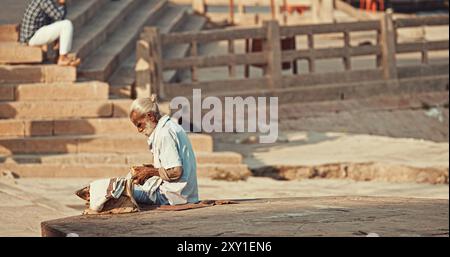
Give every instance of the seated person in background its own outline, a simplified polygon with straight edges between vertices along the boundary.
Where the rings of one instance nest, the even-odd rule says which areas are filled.
[[[56,41],[59,39],[59,58],[57,64],[64,66],[77,66],[81,63],[79,58],[68,57],[68,54],[71,50],[73,38],[73,26],[70,20],[65,19],[67,12],[65,0],[58,0],[58,5],[52,0],[31,0],[31,1],[26,9],[20,28],[20,42],[25,43],[31,46],[43,46]]]

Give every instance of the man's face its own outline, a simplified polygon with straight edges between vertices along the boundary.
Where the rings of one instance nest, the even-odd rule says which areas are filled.
[[[150,113],[142,115],[140,115],[135,112],[133,112],[130,116],[131,121],[135,126],[137,128],[138,132],[148,137],[150,136],[156,127],[156,124],[154,116]]]

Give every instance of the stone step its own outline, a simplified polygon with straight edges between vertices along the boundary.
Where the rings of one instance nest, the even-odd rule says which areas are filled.
[[[22,64],[43,63],[43,53],[40,47],[32,47],[15,42],[0,42],[0,64]]]
[[[14,119],[0,120],[0,139],[3,137],[18,137],[41,136],[64,136],[87,135],[119,135],[127,134],[134,135],[137,131],[133,124],[130,122],[129,118],[94,118],[92,119],[75,119],[53,120],[26,120]]]
[[[19,84],[13,85],[0,85],[0,88],[4,88],[5,96],[0,98],[0,100],[7,101],[74,101],[78,100],[82,101],[101,100],[108,100],[109,85],[102,82],[92,81],[90,82],[71,83],[73,82],[47,83]]]
[[[120,67],[113,73],[108,82],[110,86],[110,98],[115,99],[126,98],[130,99],[135,97],[132,91],[132,86],[135,82],[135,76],[136,78],[135,72],[136,54],[134,53],[128,57],[126,61],[122,63]]]
[[[135,71],[134,69],[136,60],[135,47],[134,50],[109,79],[109,82],[111,86],[110,91],[112,98],[132,98],[131,87],[135,80]],[[186,12],[186,9],[181,7],[169,4],[165,8],[161,15],[161,19],[157,19],[150,22],[148,25],[158,27],[161,33],[169,33],[175,31],[180,27],[183,22],[188,22],[189,16]]]
[[[267,97],[276,95],[279,99],[279,103],[288,103],[311,102],[329,101],[364,98],[379,95],[392,95],[416,93],[429,92],[441,92],[448,91],[449,79],[449,75],[437,75],[435,76],[423,76],[412,78],[405,78],[397,80],[384,80],[368,81],[328,84],[306,85],[301,85],[289,87],[279,88],[272,91],[263,87],[257,83],[250,84],[246,83],[239,83],[243,81],[238,79],[233,87],[223,87],[215,85],[215,83],[208,83],[201,87],[203,99],[209,96],[217,97],[223,100],[226,97],[239,96],[244,98],[250,96],[254,97],[263,96]],[[179,96],[185,96],[191,99],[194,88],[198,88],[201,86],[189,86],[181,83],[177,85],[166,87],[166,97],[169,99]],[[261,83],[265,82],[263,77]]]
[[[370,121],[370,117],[378,115],[369,113],[386,113],[403,110],[408,111],[416,111],[424,116],[422,117],[432,120],[436,120],[436,125],[434,131],[436,135],[430,135],[431,131],[416,131],[409,134],[415,138],[422,134],[436,141],[441,141],[449,136],[441,129],[446,127],[448,132],[448,120],[445,127],[446,117],[445,111],[446,109],[448,118],[449,93],[446,89],[447,82],[442,84],[438,81],[437,85],[424,79],[416,82],[423,87],[422,91],[409,88],[407,84],[402,84],[403,92],[390,93],[387,89],[385,94],[373,94],[373,96],[363,96],[359,98],[354,97],[342,100],[329,100],[309,102],[278,101],[278,118],[280,122],[280,126],[289,130],[294,130],[303,128],[303,130],[311,130],[314,126],[309,123],[317,122],[320,126],[322,132],[326,131],[331,128],[340,128],[339,132],[345,132],[347,128],[351,128],[356,127],[358,133],[365,133],[361,129],[362,124],[358,124],[353,122],[359,119]],[[244,121],[248,120],[249,115],[254,115],[255,108],[248,108],[241,114],[234,112],[227,116],[237,123],[247,126]],[[404,131],[394,131],[388,136],[399,136],[408,134]],[[381,132],[374,128],[374,130],[377,134],[384,133],[385,128],[382,126]],[[210,111],[209,109],[204,109],[201,114],[204,115]],[[427,114],[431,109],[431,113],[438,112],[435,114]],[[222,120],[225,120],[225,113],[223,113]],[[273,109],[268,108],[267,113]],[[373,127],[378,127],[376,122]],[[415,115],[411,115],[413,121]],[[269,99],[265,99],[267,104]],[[437,110],[432,110],[432,108],[437,108]],[[443,108],[444,113],[440,113]],[[238,95],[244,98],[246,96]],[[390,120],[396,120],[394,117]],[[256,95],[248,95],[253,97]],[[334,122],[333,126],[330,125]]]
[[[144,153],[148,152],[147,140],[143,135],[134,135],[93,136],[61,136],[39,137],[15,138],[4,138],[0,139],[0,155],[21,154],[50,154],[73,153]],[[213,141],[210,136],[201,134],[188,134],[195,152],[213,152]]]
[[[84,25],[88,23],[90,20],[101,12],[103,7],[111,2],[110,0],[78,0],[74,1],[70,1],[72,2],[66,6],[68,6],[67,10],[68,12],[66,18],[72,21],[75,31],[80,31]]]
[[[132,97],[132,86],[135,81],[135,73],[134,69],[136,56],[134,52],[120,67],[111,77],[109,81],[110,87],[110,94],[112,98],[128,98]],[[187,15],[182,19],[180,19],[183,23],[172,23],[172,26],[164,26],[165,22],[163,20],[158,22],[154,25],[160,28],[163,33],[183,31],[198,31],[202,29],[206,23],[206,19],[202,17],[193,15]],[[188,52],[189,46],[184,44],[180,49],[170,47],[164,52],[165,56],[172,56],[172,58],[177,58],[185,56]],[[170,79],[176,75],[176,72],[165,73]],[[171,28],[169,31],[166,29]]]
[[[72,51],[75,55],[83,60],[91,53],[102,45],[110,34],[119,28],[120,28],[125,18],[133,9],[137,7],[142,0],[123,0],[119,1],[110,1],[102,7],[101,11],[97,12],[95,16],[77,32],[75,33]]]
[[[130,166],[148,164],[153,164],[153,157],[150,151],[146,153],[137,153],[131,154],[127,153],[121,154],[110,154],[106,153],[94,154],[68,154],[46,155],[22,155],[0,156],[0,163],[5,164],[35,164],[58,165],[97,165],[101,164],[116,165],[128,165]],[[240,154],[232,152],[197,152],[195,155],[198,164],[242,164],[242,157]]]
[[[90,101],[30,101],[8,102],[0,102],[0,119],[58,119],[81,118],[115,117],[128,117],[128,111],[132,101],[130,100],[111,100],[95,101]]]
[[[15,87],[12,85],[4,84],[0,84],[0,101],[14,101],[15,99]]]
[[[190,48],[190,44],[183,44],[179,45],[170,45],[163,50],[163,55],[164,59],[170,59],[181,58],[188,55]],[[192,15],[189,20],[189,21],[183,24],[180,27],[179,31],[197,31],[202,30],[207,22],[206,18],[202,17],[203,16]],[[177,80],[180,75],[182,71],[178,70],[171,70],[169,71],[165,71],[163,75],[164,75],[164,80],[169,82],[173,82]]]
[[[302,103],[280,104],[279,109],[279,119],[294,119],[310,117],[316,117],[330,114],[343,113],[365,113],[377,111],[383,111],[406,110],[410,109],[414,110],[421,109],[425,110],[432,107],[448,107],[449,101],[449,91],[444,91],[440,92],[430,92],[402,94],[396,95],[379,95],[360,99],[338,100],[332,101],[310,102]]]
[[[128,17],[115,32],[111,34],[103,45],[86,58],[78,70],[80,78],[91,79],[105,81],[111,74],[130,54],[130,53],[135,51],[136,40],[138,37],[141,30],[146,23],[159,17],[159,13],[166,9],[164,7],[167,5],[167,0],[161,1],[145,1],[132,13]]]
[[[44,64],[40,65],[0,65],[0,84],[23,83],[43,83],[66,82],[72,82],[76,81],[76,69],[72,67],[53,65],[47,65]]]
[[[10,170],[15,172],[21,177],[72,178],[79,177],[102,178],[124,176],[129,172],[130,166],[128,165],[113,165],[109,164],[93,165],[68,165],[36,164],[1,164],[0,170]],[[206,178],[227,180],[234,181],[247,179],[251,174],[247,166],[242,164],[199,164],[197,167],[197,176],[201,178]]]
[[[185,18],[187,17],[187,8],[181,6],[170,4],[165,7],[163,15],[161,15],[160,19],[154,21],[150,23],[149,24],[149,25],[158,27],[160,29],[160,33],[163,34],[172,32],[178,30],[179,26],[185,22],[186,22]]]
[[[19,40],[19,25],[17,24],[1,24],[0,27],[0,42],[18,42]]]

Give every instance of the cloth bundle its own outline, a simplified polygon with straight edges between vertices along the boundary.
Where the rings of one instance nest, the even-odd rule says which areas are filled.
[[[139,211],[139,206],[136,202],[133,196],[133,185],[130,174],[126,178],[118,178],[102,179],[92,182],[89,187],[90,198],[89,201],[89,208],[84,211],[83,214],[109,214],[130,213]]]

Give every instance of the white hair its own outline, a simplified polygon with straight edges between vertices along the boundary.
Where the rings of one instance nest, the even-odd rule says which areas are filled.
[[[157,104],[155,95],[153,95],[149,98],[140,98],[133,101],[130,108],[130,115],[134,112],[140,115],[145,115],[143,114],[151,113],[160,114],[158,105]]]

